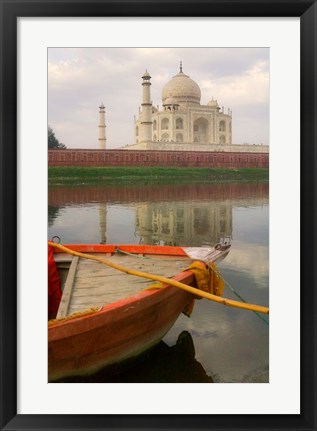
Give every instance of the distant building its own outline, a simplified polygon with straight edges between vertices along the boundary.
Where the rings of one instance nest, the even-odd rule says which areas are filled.
[[[162,91],[162,111],[157,107],[152,106],[150,91],[151,82],[150,81],[151,77],[147,71],[143,76],[143,98],[139,118],[135,120],[135,144],[154,142],[152,143],[205,144],[228,145],[232,144],[232,115],[229,110],[227,115],[221,109],[217,101],[212,99],[207,105],[200,105],[201,95],[201,91],[197,83],[184,73],[181,64],[179,73],[166,83]]]
[[[201,105],[201,90],[197,83],[184,73],[181,61],[179,73],[167,82],[162,90],[162,108],[153,105],[151,98],[151,77],[147,70],[142,77],[143,96],[138,118],[134,118],[134,144],[122,147],[122,149],[131,150],[191,151],[246,153],[269,153],[269,147],[265,145],[236,145],[232,143],[232,111],[228,108],[225,114],[224,107],[220,107],[217,101],[212,98],[206,105]],[[100,115],[99,136],[100,148],[105,148],[105,131],[104,108],[103,104],[100,108]]]

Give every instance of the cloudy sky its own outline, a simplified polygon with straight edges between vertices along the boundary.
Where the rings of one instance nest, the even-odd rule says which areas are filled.
[[[216,99],[226,114],[229,107],[233,114],[233,144],[269,144],[269,48],[48,48],[48,123],[53,129],[58,140],[65,144],[67,148],[98,148],[98,136],[99,106],[102,101],[106,108],[106,122],[107,148],[118,148],[134,142],[133,133],[134,115],[137,115],[142,98],[142,76],[147,68],[152,77],[151,96],[154,105],[162,106],[161,91],[166,82],[179,72],[179,62],[183,61],[183,72],[190,76],[201,88],[201,104],[207,104],[212,98]]]

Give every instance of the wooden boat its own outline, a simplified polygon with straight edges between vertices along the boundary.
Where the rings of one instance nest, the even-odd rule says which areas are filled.
[[[54,247],[54,259],[60,276],[62,295],[55,320],[48,321],[48,380],[53,381],[67,376],[91,374],[106,366],[135,357],[159,342],[173,325],[180,314],[194,301],[194,294],[165,283],[164,288],[147,289],[154,281],[133,276],[96,261],[68,254]],[[186,269],[193,261],[218,262],[229,253],[230,244],[219,244],[214,248],[188,248],[161,246],[121,245],[99,245],[69,245],[68,248],[76,252],[85,253],[97,258],[105,258],[113,264],[163,276],[183,283],[190,286],[195,286],[196,280],[192,271]]]

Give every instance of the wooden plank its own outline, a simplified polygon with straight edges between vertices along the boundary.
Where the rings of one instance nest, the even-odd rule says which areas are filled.
[[[70,302],[72,294],[75,276],[79,259],[76,255],[72,260],[67,278],[65,284],[62,297],[56,318],[62,318],[67,316]]]
[[[182,270],[189,265],[189,262],[161,262],[145,261],[131,262],[129,261],[123,266],[128,269],[137,270],[153,274],[170,276]],[[107,276],[112,274],[116,274],[125,273],[120,271],[117,269],[95,262],[92,264],[86,265],[80,265],[80,267],[77,276],[79,278],[93,276]]]
[[[192,260],[187,257],[183,258],[184,257],[177,258],[174,256],[164,256],[161,258],[157,257],[145,256],[144,257],[119,255],[106,256],[103,254],[97,253],[92,256],[101,258],[114,263],[122,265],[122,266],[127,265],[132,266],[138,264],[142,262],[146,262],[150,263],[151,262],[155,263],[160,262],[167,262],[165,263],[174,262],[189,262]],[[89,259],[81,259],[81,266],[99,265],[100,263],[96,261]]]
[[[73,291],[69,307],[68,314],[78,311],[82,311],[92,307],[97,307],[112,303],[140,292],[155,282],[155,281],[141,277],[130,275],[96,261],[85,259],[80,259],[78,265],[74,282]],[[158,257],[154,257],[153,259],[139,258],[135,256],[117,255],[112,255],[108,260],[127,268],[164,276],[168,278],[172,277],[180,272],[190,264],[190,262],[187,257],[179,259],[164,257],[163,261]],[[98,256],[103,257],[100,253]]]
[[[122,292],[112,293],[110,296],[109,294],[103,295],[98,295],[79,297],[73,297],[70,306],[69,310],[69,314],[79,311],[83,311],[93,307],[101,307],[105,305],[110,304],[128,297],[132,296],[138,292],[127,291],[126,293]]]
[[[54,253],[54,259],[56,263],[62,263],[66,262],[70,263],[72,261],[73,257],[73,256],[67,253]]]
[[[138,292],[146,289],[150,285],[154,283],[146,280],[142,283],[136,283],[132,284],[132,283],[125,285],[119,285],[115,284],[106,286],[102,285],[89,285],[89,284],[82,286],[79,289],[77,286],[73,292],[73,298],[83,296],[91,297],[95,295],[106,295],[106,294],[110,295],[118,293],[128,294],[131,292]]]
[[[106,281],[102,278],[92,278],[88,279],[76,280],[75,287],[76,285],[76,291],[81,289],[98,288],[102,289],[106,292],[113,287],[115,289],[121,289],[126,286],[128,288],[131,286],[141,286],[138,288],[142,289],[142,285],[143,286],[151,280],[145,279],[141,279],[136,277],[129,279],[125,276],[126,277],[122,276],[114,276],[106,280]]]
[[[152,284],[151,280],[147,280],[122,274],[122,275],[112,277],[111,280],[107,279],[107,283],[102,279],[98,278],[98,283],[96,278],[84,279],[80,281],[76,278],[75,285],[73,292],[71,303],[71,308],[76,307],[76,308],[81,307],[83,309],[108,304],[133,295],[143,290],[148,286]]]

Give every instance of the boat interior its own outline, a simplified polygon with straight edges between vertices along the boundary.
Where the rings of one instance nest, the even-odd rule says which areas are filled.
[[[111,267],[96,261],[70,255],[66,253],[55,253],[54,257],[61,280],[62,297],[57,314],[56,318],[64,318],[76,312],[80,312],[90,308],[101,307],[119,300],[133,295],[145,289],[155,282],[151,280],[127,274]],[[156,256],[143,254],[133,255],[103,253],[94,253],[94,255],[105,259],[126,268],[163,276],[169,278],[185,269],[193,259],[185,256]]]

